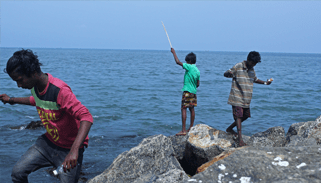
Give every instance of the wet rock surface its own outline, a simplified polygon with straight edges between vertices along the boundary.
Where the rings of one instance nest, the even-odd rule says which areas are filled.
[[[27,125],[20,125],[18,126],[11,127],[9,128],[17,130],[28,129],[33,130],[37,129],[44,128],[44,127],[41,121],[40,120],[38,121],[32,121]]]
[[[321,115],[316,121],[296,123],[291,126],[285,136],[285,130],[281,127],[274,127],[262,132],[254,134],[251,137],[243,136],[244,141],[249,146],[241,147],[237,147],[237,141],[235,141],[231,134],[216,129],[203,124],[196,125],[186,136],[175,136],[167,137],[162,135],[158,135],[146,138],[137,146],[119,155],[114,161],[110,167],[101,174],[88,181],[89,183],[104,182],[176,182],[207,182],[290,182],[321,182]]]
[[[34,129],[43,128],[44,127],[42,122],[40,121],[31,121],[31,123],[29,123],[26,127],[26,129]]]

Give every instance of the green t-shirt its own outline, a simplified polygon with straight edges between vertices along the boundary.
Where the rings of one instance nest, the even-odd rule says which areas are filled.
[[[183,63],[183,69],[185,69],[184,81],[184,85],[182,89],[182,91],[188,91],[188,92],[196,94],[197,90],[197,82],[200,78],[200,72],[196,66],[195,64],[191,64]]]

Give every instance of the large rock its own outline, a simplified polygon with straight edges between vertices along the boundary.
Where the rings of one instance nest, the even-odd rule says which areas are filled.
[[[211,159],[219,154],[232,145],[232,142],[223,138],[219,138],[221,132],[227,137],[225,132],[215,129],[204,124],[200,124],[191,128],[187,136],[187,142],[184,154],[184,158],[181,163],[183,164],[184,169],[188,175],[194,175],[198,167],[207,162]],[[230,140],[232,140],[232,135],[231,138]]]
[[[320,145],[321,133],[321,116],[315,121],[298,123],[291,125],[286,137],[282,127],[274,127],[262,132],[255,134],[251,137],[243,136],[243,139],[249,146],[238,148],[231,134],[218,130],[203,124],[197,125],[191,129],[187,136],[175,136],[167,137],[160,135],[149,137],[145,139],[136,147],[119,155],[114,161],[111,166],[100,175],[88,181],[89,183],[116,182],[153,183],[174,182],[178,183],[189,182],[207,183],[218,182],[275,182],[279,183],[288,182],[321,182],[321,149]],[[188,178],[188,174],[193,177]]]
[[[137,146],[128,151],[124,152],[117,157],[107,170],[106,169],[103,173],[88,181],[90,183],[102,183],[107,182],[120,183],[129,182],[133,183],[150,182],[185,182],[188,178],[175,157],[175,155],[170,138],[162,135],[159,135],[146,138]]]
[[[289,129],[286,136],[286,146],[306,146],[321,145],[321,115],[320,117],[316,119],[316,121],[303,122],[292,124]]]
[[[22,125],[11,127],[9,128],[16,130],[20,130],[29,129],[33,130],[41,128],[44,128],[43,123],[39,120],[37,121],[31,121],[27,126],[23,125]]]
[[[187,136],[178,136],[174,135],[169,137],[172,143],[173,148],[175,152],[175,156],[178,160],[182,160],[183,159],[186,146],[187,142]]]
[[[192,177],[193,181],[189,182],[200,182],[204,183],[221,182],[275,182],[282,183],[291,182],[295,183],[300,182],[321,182],[321,149],[319,146],[307,147],[300,147],[246,147],[231,149],[214,158],[209,162],[199,167],[198,172],[200,172]]]
[[[255,133],[257,134],[252,135],[248,142],[249,147],[250,146],[259,147],[283,147],[285,144],[285,132],[283,127],[277,126],[279,127],[273,127],[263,132]]]
[[[39,120],[40,121],[31,121],[31,123],[29,123],[26,127],[26,129],[33,129],[44,128],[44,127],[43,123]]]

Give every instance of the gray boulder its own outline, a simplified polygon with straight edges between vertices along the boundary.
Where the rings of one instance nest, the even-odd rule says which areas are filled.
[[[285,144],[285,132],[283,127],[277,126],[279,127],[273,127],[263,132],[255,133],[257,134],[252,135],[248,142],[249,147],[250,146],[259,147],[283,147]]]
[[[286,136],[286,145],[284,146],[306,146],[321,145],[321,116],[314,121],[296,123],[292,124],[289,129]]]
[[[90,183],[100,183],[109,182],[118,183],[129,182],[133,183],[154,182],[160,182],[164,181],[175,182],[185,182],[188,178],[175,157],[174,150],[172,146],[172,143],[168,137],[161,135],[157,135],[146,138],[137,146],[119,155],[108,168],[101,174],[88,181]]]
[[[44,126],[42,122],[43,121],[31,121],[26,127],[26,129],[33,129],[44,128]]]
[[[204,124],[200,124],[193,127],[189,132],[187,136],[187,143],[185,148],[184,157],[181,163],[186,173],[190,175],[194,175],[198,167],[207,162],[214,157],[222,153],[226,149],[232,146],[233,140],[232,135],[227,135],[224,131],[217,130]],[[230,139],[224,139],[224,137],[228,138]]]
[[[169,137],[172,143],[172,146],[175,152],[175,156],[178,160],[182,160],[183,159],[186,146],[187,142],[187,136],[178,136],[174,135]]]
[[[37,129],[44,128],[44,127],[41,121],[39,120],[37,121],[31,121],[27,126],[23,125],[22,125],[11,127],[9,128],[16,130],[21,130],[28,129],[33,130]]]
[[[243,136],[243,139],[249,146],[237,148],[237,143],[231,134],[213,128],[203,124],[199,124],[192,128],[186,136],[175,136],[167,137],[159,135],[146,138],[137,146],[119,155],[110,166],[103,173],[88,181],[90,183],[117,182],[150,183],[177,182],[175,183],[192,182],[204,183],[221,182],[275,182],[279,183],[288,182],[321,182],[321,149],[320,145],[321,133],[321,116],[315,121],[292,124],[286,136],[283,127],[274,127],[262,132],[255,134],[251,137]]]
[[[286,182],[321,182],[321,149],[319,146],[307,147],[248,147],[246,147],[231,149],[214,158],[209,162],[198,168],[198,173],[192,177],[194,183],[195,182],[209,183],[216,182],[277,182],[281,183]]]

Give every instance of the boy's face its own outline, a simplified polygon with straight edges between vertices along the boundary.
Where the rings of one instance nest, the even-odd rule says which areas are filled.
[[[255,67],[257,63],[251,61],[247,61],[247,65],[248,69],[250,69],[254,67],[254,65]]]
[[[26,75],[20,74],[14,71],[9,75],[12,79],[12,80],[16,81],[18,87],[20,88],[20,87],[24,89],[32,89],[36,84],[36,82],[33,76],[35,75],[31,75],[31,77],[27,77]]]

